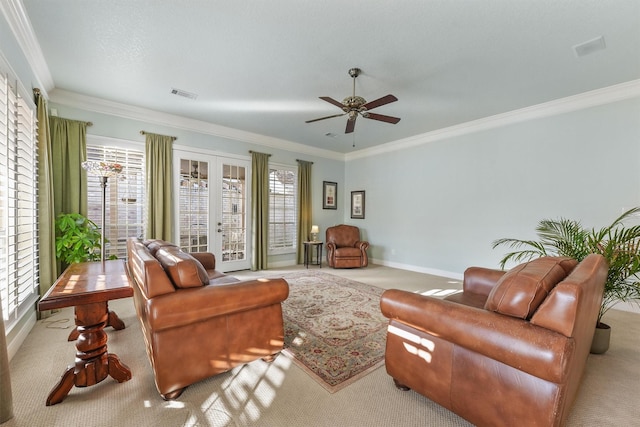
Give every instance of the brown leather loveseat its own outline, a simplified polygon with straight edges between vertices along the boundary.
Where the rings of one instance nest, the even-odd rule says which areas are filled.
[[[326,238],[327,258],[328,265],[334,268],[353,268],[366,267],[368,264],[367,250],[369,246],[368,242],[360,240],[360,232],[358,227],[345,224],[329,227],[325,231]]]
[[[381,297],[381,311],[389,320],[385,361],[387,371],[399,388],[414,390],[478,426],[560,426],[564,424],[577,393],[590,349],[608,270],[607,262],[602,256],[591,254],[579,264],[570,258],[545,257],[522,264],[507,272],[476,267],[466,269],[462,291],[443,300],[401,290],[386,290]]]
[[[176,399],[188,385],[260,358],[270,361],[284,346],[284,331],[281,304],[288,296],[289,288],[285,279],[267,279],[240,281],[215,270],[215,257],[209,253],[187,253],[171,243],[155,240],[143,242],[132,237],[127,241],[128,265],[133,282],[135,306],[141,325],[157,388],[163,399]]]

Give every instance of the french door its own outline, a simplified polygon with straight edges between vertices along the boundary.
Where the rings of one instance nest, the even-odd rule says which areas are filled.
[[[177,219],[177,242],[186,252],[213,252],[216,257],[216,269],[222,272],[241,270],[250,268],[250,206],[249,202],[250,164],[248,160],[225,157],[185,151],[174,151],[174,170],[177,176],[176,185],[178,197],[176,201]]]

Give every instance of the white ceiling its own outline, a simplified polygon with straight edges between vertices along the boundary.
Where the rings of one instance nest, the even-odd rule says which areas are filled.
[[[640,0],[332,0],[312,1],[290,0],[252,1],[224,0],[22,0],[38,41],[55,87],[45,88],[51,96],[62,90],[184,117],[342,153],[346,153],[640,78]],[[400,99],[373,111],[403,119],[395,125],[359,118],[353,134],[345,135],[346,116],[308,124],[304,121],[341,112],[338,108],[317,98],[325,95],[340,101],[353,92],[348,68],[361,67],[355,93],[370,101],[390,93]],[[578,58],[572,46],[603,36],[607,48]],[[174,88],[197,94],[195,101],[169,93]]]

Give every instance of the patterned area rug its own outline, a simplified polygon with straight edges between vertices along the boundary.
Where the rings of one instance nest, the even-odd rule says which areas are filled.
[[[289,282],[290,291],[288,299],[283,302],[283,311],[285,334],[285,352],[292,356],[294,361],[329,392],[333,393],[345,387],[382,365],[384,358],[387,320],[381,313],[379,303],[383,289],[314,270],[289,274],[283,277]]]

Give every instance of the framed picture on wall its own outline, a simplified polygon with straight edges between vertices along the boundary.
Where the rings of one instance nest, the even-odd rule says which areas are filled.
[[[351,191],[351,219],[365,219],[365,191]]]
[[[337,183],[335,182],[323,181],[323,209],[337,209]]]

